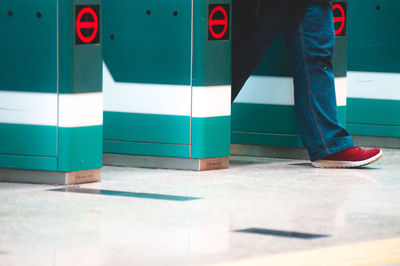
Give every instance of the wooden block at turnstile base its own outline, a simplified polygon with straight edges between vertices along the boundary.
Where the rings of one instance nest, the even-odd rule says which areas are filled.
[[[202,171],[211,170],[228,169],[229,167],[229,157],[220,157],[218,158],[200,159],[199,166],[199,170]]]
[[[71,172],[66,173],[66,183],[67,185],[80,184],[86,183],[99,182],[101,179],[101,172],[100,168],[95,170],[87,170],[83,171]]]

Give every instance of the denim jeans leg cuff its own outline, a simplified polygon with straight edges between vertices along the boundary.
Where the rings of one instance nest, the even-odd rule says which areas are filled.
[[[321,146],[317,147],[313,147],[313,148],[308,150],[309,156],[311,161],[316,161],[321,159],[331,154],[332,154],[345,150],[354,146],[355,145],[351,136],[345,136],[347,137],[337,138],[329,142],[329,146],[327,148],[329,152],[326,151],[325,147]]]

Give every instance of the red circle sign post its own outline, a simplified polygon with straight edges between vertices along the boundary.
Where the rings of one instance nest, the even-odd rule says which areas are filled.
[[[217,6],[212,10],[210,15],[209,18],[209,30],[212,36],[216,39],[220,39],[224,37],[227,32],[229,23],[228,15],[226,10],[222,7],[221,6]],[[223,30],[219,33],[218,34],[214,28],[216,26],[223,26]],[[223,15],[223,19],[215,19],[215,15],[219,13]]]
[[[334,23],[340,23],[340,25],[337,30],[336,28],[335,30],[335,35],[340,35],[342,32],[345,26],[346,20],[345,11],[343,7],[339,4],[334,4],[332,8],[333,8],[333,11],[338,10],[340,14],[339,16],[334,16]]]
[[[76,20],[76,31],[79,38],[82,42],[87,44],[92,42],[96,37],[99,29],[99,22],[98,17],[96,13],[92,8],[88,7],[82,9],[79,13]],[[82,18],[85,14],[89,14],[93,19],[93,21],[91,22],[84,22],[83,23]],[[83,35],[82,30],[83,29],[93,29],[93,33],[89,36],[87,37]]]

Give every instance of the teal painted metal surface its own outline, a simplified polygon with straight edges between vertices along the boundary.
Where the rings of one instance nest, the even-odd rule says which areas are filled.
[[[356,124],[348,123],[347,126],[350,132],[354,132],[356,135],[363,136],[385,137],[394,138],[400,138],[400,126],[375,125],[369,124]],[[399,142],[399,140],[396,141]]]
[[[349,44],[348,50],[349,54],[348,59],[349,71],[386,72],[400,73],[400,19],[399,15],[400,5],[400,1],[396,0],[352,0],[348,2],[349,8],[348,40]]]
[[[208,40],[209,9],[211,4],[230,4],[230,0],[194,0],[149,1],[105,0],[103,4],[104,34],[104,62],[111,74],[113,80],[106,80],[110,87],[110,94],[115,87],[123,93],[130,90],[129,96],[148,99],[148,106],[153,105],[147,94],[139,92],[137,88],[145,84],[142,90],[158,90],[162,89],[174,91],[174,97],[163,96],[165,102],[155,101],[159,104],[157,108],[130,107],[125,111],[109,109],[104,113],[104,153],[188,158],[209,158],[229,155],[230,125],[226,117],[217,118],[196,118],[193,114],[194,90],[198,87],[230,85],[231,79],[230,73],[231,47],[231,40],[213,41]],[[213,122],[202,122],[207,121],[224,121],[213,128]],[[216,146],[209,138],[220,140]],[[176,95],[177,90],[183,91],[186,95]],[[185,106],[172,109],[171,105]],[[143,108],[144,111],[130,111]],[[159,97],[155,93],[154,98]]]
[[[0,90],[19,91],[48,92],[57,93],[57,1],[38,0],[33,1],[13,0],[0,0],[0,36],[4,36],[0,39],[0,71],[1,75],[0,82]],[[41,15],[40,19],[38,16],[39,12]]]
[[[298,123],[296,117],[295,106],[279,105],[245,104],[244,103],[234,103],[232,110],[232,117],[237,118],[231,122],[233,130],[231,135],[232,143],[243,144],[277,146],[292,147],[303,147],[299,134]],[[346,116],[347,112],[345,106],[338,106],[338,116],[340,121],[346,121]]]
[[[66,172],[71,171],[78,171],[94,169],[100,169],[102,166],[102,148],[103,126],[92,126],[90,127],[60,128],[59,131],[59,143],[58,166],[58,171]]]
[[[129,155],[157,156],[162,157],[190,158],[190,145],[176,145],[153,143],[134,142],[118,141],[111,141],[105,140],[103,143],[103,149],[104,153],[122,154]]]
[[[54,157],[57,156],[57,126],[51,126],[26,125],[16,124],[8,124],[0,123],[0,154],[34,156],[50,156]]]
[[[153,0],[139,1],[117,0],[103,0],[104,38],[104,60],[115,81],[120,82],[162,84],[190,85],[191,53],[191,1],[174,0],[162,1]]]
[[[374,77],[388,73],[400,75],[400,18],[398,14],[400,9],[400,2],[396,0],[387,0],[383,1],[375,0],[353,0],[348,3],[350,9],[348,30],[349,34],[348,57],[349,71],[365,72],[366,77],[364,82],[372,82],[368,76],[368,72],[375,72]],[[367,136],[388,137],[400,137],[399,129],[400,121],[400,102],[399,98],[400,92],[400,88],[391,91],[392,95],[384,91],[395,85],[385,82],[384,75],[380,82],[375,82],[375,90],[381,92],[374,96],[362,95],[353,95],[348,101],[348,127],[351,134]],[[385,99],[375,99],[383,94]]]
[[[1,110],[8,117],[0,117],[0,121],[13,121],[0,124],[0,167],[11,168],[67,172],[101,168],[102,129],[101,125],[88,128],[82,127],[80,122],[75,123],[70,119],[74,112],[70,106],[77,98],[81,99],[80,93],[95,92],[101,92],[102,88],[101,69],[102,64],[101,53],[101,44],[89,45],[75,45],[76,25],[76,5],[100,5],[100,0],[74,0],[46,1],[0,0],[0,9],[3,13],[0,17],[0,34],[8,37],[0,39],[0,74],[0,90],[7,99],[15,99],[13,103],[16,109],[8,108],[8,103],[0,101],[1,106],[7,106]],[[63,121],[67,121],[67,125],[63,127],[57,127]],[[77,94],[70,98],[65,98],[66,94]],[[60,107],[61,100],[67,101]],[[79,100],[74,104],[80,104]]]
[[[223,117],[197,118],[192,119],[193,126],[192,143],[192,158],[198,159],[209,158],[221,157],[225,157],[230,155],[230,116]]]
[[[352,98],[348,98],[348,123],[353,123],[377,125],[396,126],[400,126],[400,101],[390,100],[368,99]]]
[[[193,73],[193,86],[200,86],[229,85],[231,82],[231,37],[229,40],[213,41],[208,41],[209,13],[210,4],[230,4],[231,1],[225,0],[194,0],[194,30]],[[231,21],[229,19],[229,25],[231,25]],[[228,36],[232,36],[230,32]],[[228,18],[231,18],[230,13]]]
[[[255,70],[253,74],[257,76],[265,76],[288,77],[292,77],[292,67],[288,57],[288,53],[286,45],[283,34],[279,34],[276,38],[272,43],[270,48],[264,58],[259,68]],[[335,44],[333,61],[334,69],[333,69],[335,77],[346,77],[347,70],[346,54],[346,50],[347,42],[345,37],[337,37]]]
[[[59,19],[60,27],[59,25],[60,79],[59,89],[60,93],[77,93],[98,92],[102,92],[102,50],[101,39],[100,44],[84,45],[76,45],[75,40],[76,36],[75,31],[75,26],[76,12],[75,7],[78,5],[97,5],[101,3],[101,0],[72,0],[68,1],[59,1]],[[101,10],[99,20],[102,20]],[[100,24],[100,30],[102,28]]]
[[[296,117],[296,112],[294,106],[278,105],[250,104],[242,103],[234,103],[232,110],[232,115],[235,119],[232,120],[232,130],[240,132],[246,132],[280,134],[299,134],[298,124]]]
[[[188,130],[190,127],[190,117],[186,116],[157,115],[147,114],[124,113],[110,112],[104,112],[104,140],[110,140],[129,141],[170,144],[183,144],[190,145],[190,131]]]
[[[0,168],[23,169],[36,170],[53,171],[57,171],[57,157],[46,157],[34,156],[14,155],[10,155],[0,154]]]
[[[274,134],[263,134],[248,132],[232,132],[232,143],[240,144],[255,145],[273,146],[290,147],[303,147],[301,137],[298,135]]]

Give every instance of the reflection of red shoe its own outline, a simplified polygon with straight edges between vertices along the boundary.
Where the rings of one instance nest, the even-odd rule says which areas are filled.
[[[367,165],[372,163],[378,160],[382,157],[383,153],[379,148],[370,149],[370,150],[363,149],[357,146],[353,147],[345,150],[328,156],[320,160],[312,162],[312,166],[319,168],[355,168]]]

